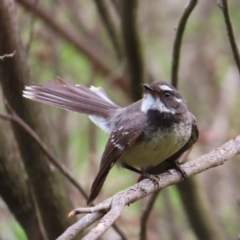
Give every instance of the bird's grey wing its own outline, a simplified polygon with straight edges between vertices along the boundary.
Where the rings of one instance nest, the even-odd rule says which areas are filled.
[[[90,204],[98,195],[110,170],[113,166],[135,142],[141,134],[143,132],[139,131],[128,131],[128,128],[124,127],[122,127],[117,130],[114,130],[111,134],[105,147],[104,153],[103,153],[99,170],[97,175],[92,185],[91,192],[87,202],[87,204]]]
[[[144,171],[150,174],[160,174],[166,171],[169,166],[169,164],[168,160],[173,161],[178,161],[182,155],[188,151],[190,151],[193,145],[197,140],[199,135],[199,133],[195,117],[191,114],[192,120],[192,130],[191,135],[187,143],[174,154],[164,161],[159,164],[155,166],[148,166]],[[139,181],[143,179],[143,178],[141,175],[138,180]]]

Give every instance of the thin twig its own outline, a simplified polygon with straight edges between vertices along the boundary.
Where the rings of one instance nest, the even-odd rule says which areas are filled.
[[[78,214],[82,212],[86,213],[86,209],[90,213],[73,225],[69,227],[67,231],[72,234],[64,234],[65,238],[58,238],[68,240],[73,239],[77,234],[83,231],[82,225],[86,224],[84,219],[86,219],[94,214],[102,214],[104,217],[104,212],[109,213],[114,209],[115,212],[117,208],[120,212],[122,208],[122,201],[124,201],[124,205],[128,205],[152,193],[160,190],[164,188],[182,181],[181,175],[176,171],[170,173],[166,172],[160,175],[159,176],[159,180],[157,184],[149,179],[145,179],[131,187],[123,191],[116,194],[112,197],[102,202],[94,207],[86,208],[79,208],[72,211],[72,215]],[[189,177],[202,172],[210,168],[215,167],[222,165],[226,161],[240,153],[240,135],[227,142],[222,146],[218,148],[213,150],[209,153],[202,156],[196,159],[181,165],[182,169],[186,172],[186,176]],[[117,199],[121,199],[121,202],[116,204],[119,204],[119,208],[115,205],[113,198]],[[106,219],[108,221],[112,221],[116,219]],[[102,234],[107,229],[103,228]],[[76,232],[76,228],[82,229]],[[92,224],[96,221],[94,220],[90,223]],[[90,225],[88,220],[88,226]],[[90,239],[96,239],[95,237]],[[73,232],[72,229],[74,229],[74,234]],[[100,231],[102,229],[97,229]]]
[[[109,36],[114,49],[117,57],[120,61],[122,57],[120,42],[117,34],[116,27],[115,27],[108,10],[107,7],[106,2],[105,4],[104,0],[94,0],[95,3],[99,13],[105,26]]]
[[[178,74],[180,58],[181,47],[182,45],[182,40],[183,36],[187,21],[191,13],[196,5],[198,1],[199,0],[189,0],[189,1],[185,7],[183,14],[178,24],[177,30],[174,41],[172,56],[172,60],[171,77],[171,84],[176,88],[177,88],[178,82]]]
[[[147,240],[147,222],[150,214],[153,208],[155,202],[159,193],[158,190],[151,195],[149,200],[145,208],[142,213],[141,217],[140,228],[140,232],[139,239],[142,240]]]
[[[25,48],[26,49],[26,53],[29,53],[31,46],[32,41],[34,36],[34,26],[36,19],[36,17],[34,13],[33,12],[30,20],[30,25],[29,36],[28,41]],[[35,0],[34,4],[37,5],[39,1],[40,0]]]
[[[18,124],[36,141],[39,146],[49,159],[52,164],[59,169],[64,176],[79,190],[86,200],[88,197],[84,190],[74,178],[69,171],[51,152],[47,147],[41,140],[37,134],[11,109],[10,112],[11,110],[10,114],[6,114],[0,113],[0,117],[3,119],[8,120],[10,120]],[[8,105],[8,109],[10,109],[9,107]]]
[[[233,54],[234,59],[238,69],[238,70],[240,74],[240,60],[239,51],[236,43],[232,26],[231,20],[229,15],[228,4],[227,0],[218,0],[217,2],[219,7],[220,7],[223,13],[224,18],[226,26],[228,36],[231,47]]]
[[[16,52],[15,50],[13,53],[9,54],[5,54],[1,56],[0,55],[0,60],[3,60],[5,58],[9,58],[14,56]]]

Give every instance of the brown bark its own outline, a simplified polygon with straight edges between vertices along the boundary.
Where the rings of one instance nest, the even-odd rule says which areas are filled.
[[[122,26],[122,34],[124,46],[124,50],[127,60],[127,69],[129,72],[130,77],[131,95],[133,101],[139,100],[142,96],[142,85],[144,82],[145,74],[144,63],[140,38],[138,30],[137,19],[137,10],[138,0],[127,1],[129,0],[122,0],[121,10],[122,14],[121,16]]]
[[[66,216],[67,213],[72,206],[61,175],[55,170],[51,170],[50,166],[45,156],[38,146],[32,139],[19,125],[12,123],[13,130],[19,147],[23,162],[29,178],[39,209],[48,238],[51,239],[55,238],[68,227],[71,222]],[[2,0],[0,4],[0,56],[9,53],[16,52],[13,58],[6,58],[0,62],[0,78],[4,95],[7,100],[21,118],[31,126],[41,137],[48,144],[48,130],[44,123],[40,110],[36,105],[22,98],[22,92],[24,85],[30,83],[30,72],[19,35],[14,1],[10,0]]]
[[[7,205],[9,209],[24,229],[26,234],[29,239],[36,240],[44,240],[44,235],[41,229],[40,225],[40,221],[37,215],[32,197],[27,184],[27,179],[25,176],[26,174],[24,169],[21,165],[20,159],[16,151],[14,152],[11,147],[5,134],[9,134],[8,130],[3,132],[3,129],[6,129],[6,126],[0,123],[0,180],[0,195]]]

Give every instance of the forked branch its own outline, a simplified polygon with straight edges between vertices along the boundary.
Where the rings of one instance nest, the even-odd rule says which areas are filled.
[[[89,213],[69,228],[57,240],[69,240],[74,238],[79,233],[98,220],[101,219],[98,225],[91,230],[83,239],[85,240],[96,239],[104,233],[109,228],[122,212],[123,206],[128,205],[152,193],[179,182],[182,180],[180,175],[174,170],[170,172],[172,173],[166,172],[160,175],[158,184],[148,179],[146,179],[123,191],[116,194],[112,197],[102,202],[94,207],[84,208],[77,208],[70,213],[70,216],[83,213]],[[222,146],[196,159],[181,165],[183,170],[186,172],[187,178],[202,172],[210,168],[225,164],[223,163],[240,153],[240,135],[227,142]]]

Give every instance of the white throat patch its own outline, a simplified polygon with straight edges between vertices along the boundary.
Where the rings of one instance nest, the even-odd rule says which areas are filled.
[[[145,115],[148,111],[149,110],[157,110],[161,112],[166,112],[174,114],[176,113],[175,110],[171,109],[168,109],[165,105],[161,100],[160,98],[156,99],[150,94],[148,93],[147,92],[144,96],[141,107],[141,111],[145,113]]]

